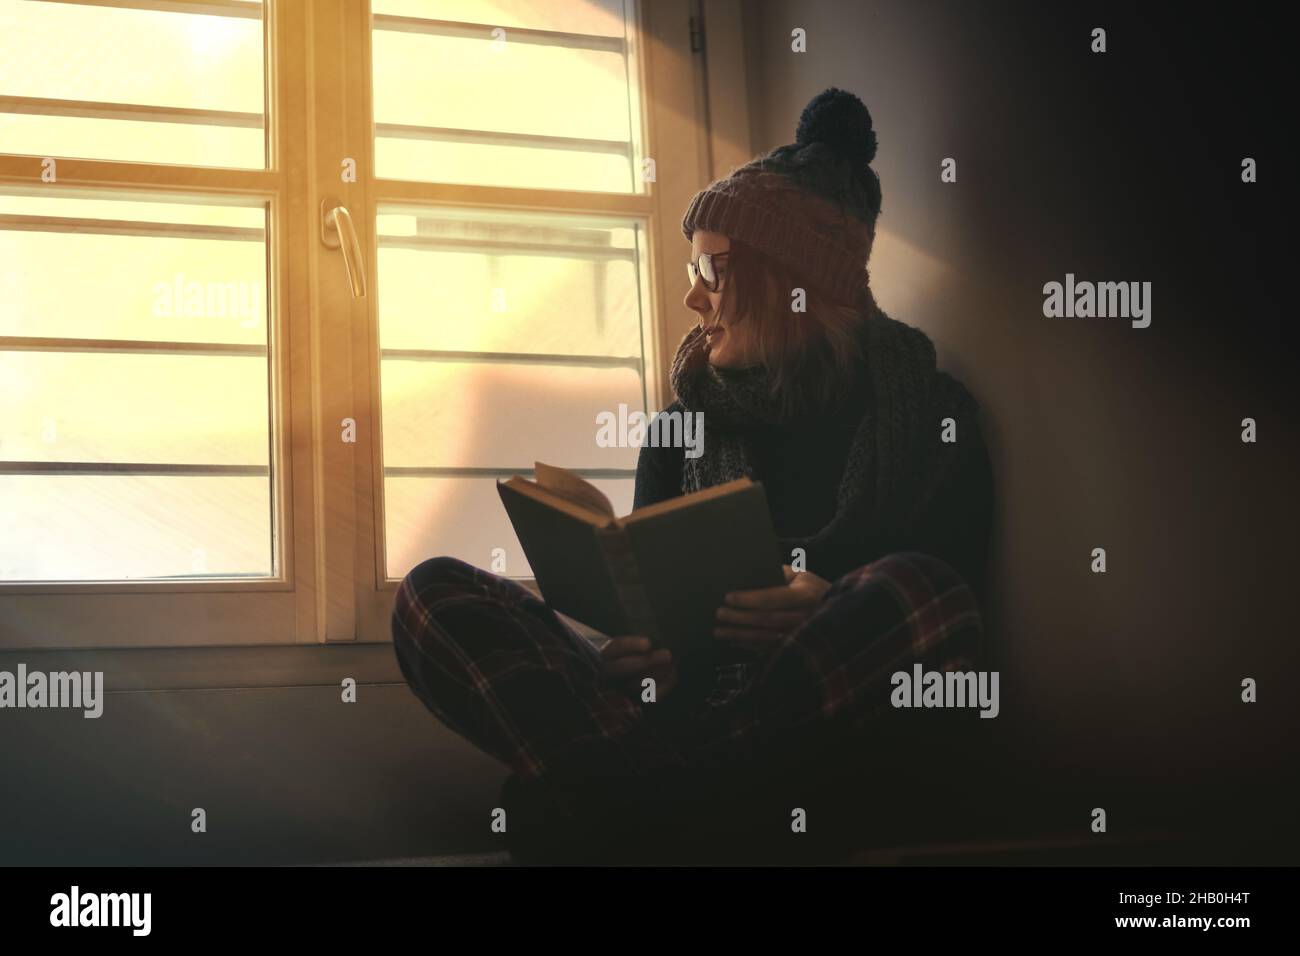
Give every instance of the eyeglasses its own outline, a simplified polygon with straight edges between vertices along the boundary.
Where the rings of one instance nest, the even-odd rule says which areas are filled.
[[[714,253],[701,253],[697,260],[686,264],[689,282],[693,286],[698,275],[708,291],[715,292],[719,289],[719,278],[717,265],[729,256],[729,251]]]

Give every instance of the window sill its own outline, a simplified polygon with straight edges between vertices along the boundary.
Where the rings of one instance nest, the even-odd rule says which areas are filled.
[[[0,670],[15,673],[19,662],[30,672],[102,671],[108,692],[316,686],[339,686],[344,678],[352,678],[359,684],[404,683],[391,642],[349,644],[39,650],[0,650]]]

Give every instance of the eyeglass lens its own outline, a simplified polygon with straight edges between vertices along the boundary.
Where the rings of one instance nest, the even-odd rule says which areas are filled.
[[[716,289],[717,283],[717,277],[713,261],[712,255],[705,253],[700,255],[696,263],[687,262],[688,278],[693,285],[697,274],[701,277],[706,288],[712,291]]]

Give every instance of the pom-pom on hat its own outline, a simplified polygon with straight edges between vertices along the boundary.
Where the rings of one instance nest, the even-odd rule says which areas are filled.
[[[831,87],[814,97],[801,112],[794,141],[755,159],[697,193],[683,216],[682,227],[688,241],[696,229],[718,232],[757,248],[833,299],[848,304],[858,304],[869,292],[867,266],[881,204],[880,180],[870,165],[876,153],[877,141],[868,109],[855,94]]]

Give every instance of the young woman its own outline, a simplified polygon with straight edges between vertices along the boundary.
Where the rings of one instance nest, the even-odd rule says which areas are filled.
[[[880,182],[870,166],[877,145],[869,114],[857,96],[832,88],[815,97],[802,113],[795,141],[755,160],[695,195],[681,224],[690,247],[686,304],[700,319],[680,344],[670,372],[678,410],[704,413],[704,454],[688,459],[681,448],[642,447],[636,475],[635,507],[746,476],[762,482],[787,566],[785,586],[729,595],[718,611],[715,657],[682,673],[670,654],[637,635],[615,635],[599,651],[520,585],[451,558],[434,558],[416,567],[399,588],[392,622],[397,656],[411,687],[440,721],[513,769],[504,794],[510,845],[524,847],[521,831],[556,835],[551,845],[575,848],[577,832],[614,854],[636,832],[658,841],[673,829],[666,808],[699,809],[707,795],[754,793],[754,781],[797,781],[790,798],[808,804],[822,772],[872,760],[861,743],[895,737],[890,675],[920,662],[926,670],[971,669],[977,658],[993,485],[974,400],[957,381],[936,369],[934,348],[924,333],[887,317],[874,303],[866,269],[880,206]],[[641,700],[645,677],[655,679],[655,701]]]

